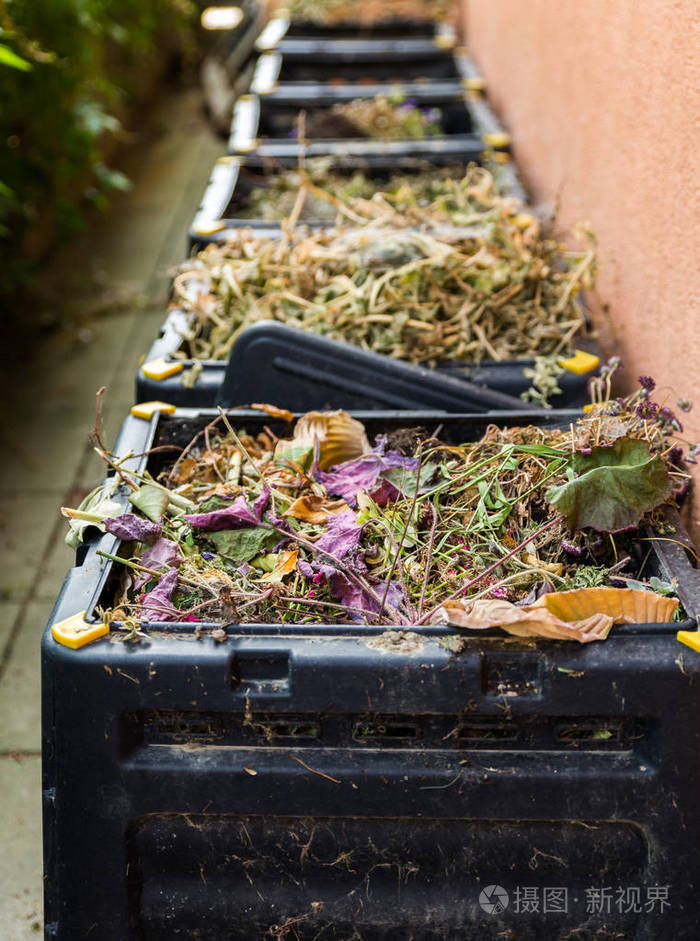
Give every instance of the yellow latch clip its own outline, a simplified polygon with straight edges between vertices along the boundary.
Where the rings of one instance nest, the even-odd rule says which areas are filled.
[[[696,631],[678,631],[676,637],[677,637],[677,641],[685,645],[698,652],[700,652],[700,630]]]
[[[145,363],[142,367],[142,371],[146,377],[155,380],[160,381],[177,374],[184,369],[184,363],[167,359],[162,356]]]
[[[479,76],[472,76],[461,79],[461,85],[464,90],[475,92],[483,92],[486,86],[483,77]]]
[[[482,135],[483,142],[487,147],[495,149],[501,149],[509,147],[511,143],[511,139],[509,134],[505,132],[487,132]]]
[[[583,375],[597,368],[600,362],[599,357],[593,354],[580,350],[575,350],[573,356],[559,360],[559,365],[568,371],[575,373],[579,375]]]
[[[159,401],[149,401],[132,406],[130,411],[132,416],[146,420],[150,420],[156,412],[162,412],[166,414],[174,414],[176,410],[175,406],[171,404]]]
[[[456,44],[456,36],[450,32],[438,32],[433,38],[433,42],[436,48],[443,50],[451,50],[455,48]]]
[[[72,649],[77,649],[90,643],[109,633],[109,627],[106,623],[92,624],[85,620],[86,611],[85,610],[59,622],[54,623],[51,628],[52,637],[58,643]]]

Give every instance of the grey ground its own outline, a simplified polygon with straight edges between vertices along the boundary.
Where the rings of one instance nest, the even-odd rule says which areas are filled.
[[[165,105],[147,122],[149,130],[131,142],[127,169],[134,187],[113,201],[110,211],[93,221],[84,235],[57,254],[52,263],[45,320],[63,324],[45,332],[30,350],[20,350],[5,371],[5,407],[0,418],[0,541],[4,548],[0,573],[0,828],[2,843],[0,858],[0,935],[4,941],[38,938],[42,932],[41,759],[39,648],[41,636],[73,554],[62,544],[65,528],[58,511],[61,504],[75,505],[102,477],[101,462],[91,452],[87,437],[93,427],[95,392],[102,385],[107,387],[104,403],[104,440],[112,443],[120,423],[132,404],[135,371],[164,318],[168,269],[184,257],[186,230],[202,194],[214,160],[225,152],[224,143],[212,136],[201,113],[198,92],[190,89],[169,92]]]

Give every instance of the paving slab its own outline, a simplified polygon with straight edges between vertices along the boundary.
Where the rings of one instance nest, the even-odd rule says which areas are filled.
[[[5,656],[5,651],[23,608],[23,604],[18,602],[6,601],[0,601],[0,672]]]
[[[69,569],[75,565],[75,551],[69,548],[64,541],[65,532],[62,528],[57,539],[51,542],[41,570],[41,576],[31,592],[31,597],[36,600],[55,601]],[[65,499],[65,505],[77,505],[85,494],[82,489],[73,491],[77,499]]]
[[[59,511],[62,491],[51,488],[51,482],[47,481],[45,490],[28,492],[20,490],[0,494],[0,540],[4,547],[3,563],[0,567],[0,599],[19,601],[27,597],[37,578],[38,571],[44,557],[48,551],[49,543],[60,526],[60,515]]]
[[[15,419],[23,428],[20,436],[7,431],[2,437],[6,459],[0,466],[0,494],[11,494],[20,490],[23,494],[62,493],[70,487],[75,479],[76,467],[88,443],[88,439],[93,429],[93,419],[85,409],[63,409],[49,402],[37,417],[20,410],[15,415]]]
[[[0,678],[0,714],[3,718],[0,728],[0,753],[38,753],[41,749],[41,692],[40,669],[40,640],[53,606],[52,601],[33,601],[26,606],[16,629],[9,656],[4,664]]]
[[[0,802],[0,832],[2,836],[2,852],[0,856],[0,883],[2,890],[0,901],[0,935],[4,941],[37,941],[42,935],[43,886],[41,854],[41,764],[39,755],[0,755],[0,792],[3,798]]]

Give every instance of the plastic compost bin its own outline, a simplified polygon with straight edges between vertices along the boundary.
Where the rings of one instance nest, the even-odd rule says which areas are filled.
[[[313,82],[319,84],[341,85],[347,83],[381,82],[386,84],[429,83],[433,81],[454,81],[471,91],[483,91],[484,82],[474,62],[460,46],[449,50],[438,50],[424,41],[409,47],[410,56],[405,53],[403,46],[385,42],[369,44],[352,41],[332,46],[333,55],[326,54],[325,50],[310,52],[303,43],[294,43],[260,54],[256,62],[252,90],[265,95],[271,83],[284,83]]]
[[[149,381],[149,373],[168,360],[149,361],[142,366],[137,377],[137,402],[168,398],[171,404],[207,406],[215,404],[229,409],[255,402],[284,400],[288,409],[302,411],[319,408],[374,409],[397,408],[406,409],[429,408],[452,412],[482,412],[519,409],[523,404],[517,398],[462,377],[447,376],[431,369],[404,362],[361,349],[356,346],[319,336],[271,320],[246,327],[237,339],[219,386],[211,384],[212,373],[208,372],[205,382],[198,382],[190,389],[182,384],[163,386],[163,380]],[[202,402],[205,389],[215,398]]]
[[[301,154],[310,157],[323,155],[405,157],[453,162],[457,160],[479,161],[484,152],[507,151],[510,145],[509,134],[494,128],[489,131],[483,126],[490,111],[484,102],[473,95],[462,91],[429,92],[417,94],[422,106],[439,108],[441,135],[419,139],[375,139],[367,137],[331,138],[318,138],[301,142],[289,136],[295,132],[299,115],[303,110],[308,114],[331,109],[337,101],[334,93],[319,92],[314,98],[300,94],[298,98],[287,97],[283,100],[251,94],[239,96],[234,107],[228,149],[230,154],[249,154],[250,163],[264,163],[271,158],[283,166],[297,165]]]
[[[266,19],[264,5],[253,2],[246,2],[238,5],[242,15],[240,20],[235,26],[227,28],[203,28],[201,32],[205,40],[204,44],[207,55],[221,61],[229,77],[234,81],[254,54],[256,42],[264,28]]]
[[[253,228],[257,234],[279,235],[281,223],[250,216],[250,195],[254,188],[272,185],[274,193],[275,166],[252,163],[245,157],[227,156],[217,159],[198,210],[188,230],[188,245],[190,253],[200,250],[212,242],[225,242],[238,228]],[[371,158],[335,156],[332,171],[349,175],[361,171],[380,189],[395,174],[404,173],[408,176],[438,169],[435,165],[425,160],[409,158],[389,159],[380,155]],[[489,155],[481,152],[479,162],[491,172],[501,194],[518,198],[522,202],[526,201],[526,194],[509,155],[502,153]],[[470,162],[455,157],[448,165],[454,167],[455,177],[463,176]],[[328,227],[329,221],[306,216],[302,223],[312,229]],[[494,156],[504,159],[493,161]]]
[[[306,41],[285,43],[282,47],[261,54],[254,65],[259,81],[274,73],[279,65],[278,80],[293,82],[305,81],[330,84],[361,83],[369,81],[397,84],[437,81],[460,81],[461,76],[455,50],[440,51],[426,41],[412,42],[408,47],[392,42],[373,43],[369,44],[350,40],[339,43],[329,40],[331,54],[326,54],[325,48],[319,49],[316,42],[310,50]]]
[[[389,84],[393,86],[421,86],[451,82],[469,91],[480,92],[484,90],[485,84],[474,62],[463,48],[457,48],[447,53],[414,58],[407,62],[386,54],[377,55],[375,59],[367,57],[358,62],[317,57],[274,50],[260,55],[256,63],[250,91],[262,95],[268,94],[280,86],[319,85],[341,90],[348,84]]]
[[[205,407],[216,405],[235,407],[257,401],[273,401],[282,395],[292,409],[331,408],[443,408],[447,411],[478,411],[524,407],[518,397],[532,385],[525,373],[534,367],[534,360],[524,359],[477,363],[442,363],[436,368],[415,365],[274,321],[263,321],[245,328],[236,340],[228,361],[198,360],[199,372],[193,384],[188,377],[195,361],[176,357],[190,322],[190,314],[178,308],[169,314],[161,331],[138,370],[136,382],[136,401],[164,401],[174,405]],[[557,379],[562,393],[550,399],[556,408],[583,406],[587,400],[587,383],[599,365],[593,341],[581,340],[582,347],[571,356],[560,360],[565,370]]]
[[[198,37],[202,50],[207,54],[212,53],[230,52],[241,42],[250,42],[249,51],[255,48],[255,44],[266,25],[264,11],[261,5],[250,0],[246,0],[235,5],[221,4],[208,5],[201,10]],[[252,39],[248,40],[250,28],[254,23],[258,25]]]
[[[606,642],[583,644],[468,633],[463,651],[449,652],[450,627],[424,626],[405,634],[362,625],[226,624],[223,643],[209,634],[214,624],[151,623],[148,640],[130,645],[111,633],[75,650],[55,641],[51,627],[72,618],[100,633],[94,606],[111,602],[117,577],[113,563],[100,560],[96,550],[130,553],[114,536],[104,535],[84,543],[57,601],[42,643],[45,937],[54,941],[170,941],[173,937],[211,941],[273,937],[432,941],[599,939],[695,941],[700,883],[700,812],[696,782],[700,735],[692,717],[700,711],[700,654],[677,643],[676,632],[696,621],[614,627]],[[552,424],[552,415],[522,413],[493,418],[402,413],[360,414],[370,435],[420,423],[453,443],[478,438],[488,422]],[[129,417],[123,426],[115,452],[141,454],[155,445],[183,445],[215,415],[187,410],[146,420]],[[687,539],[676,523],[672,538],[639,543],[639,563],[645,573],[675,579],[686,613],[698,613],[698,576],[684,548]],[[246,413],[231,418],[252,432],[266,425],[281,434],[289,427],[265,415]],[[163,451],[148,460],[156,473]]]
[[[259,51],[266,51],[278,47],[280,42],[291,39],[339,39],[346,38],[366,40],[401,40],[407,37],[429,39],[437,49],[453,48],[457,40],[455,32],[450,24],[426,19],[393,16],[368,24],[350,20],[340,21],[334,24],[321,24],[298,17],[290,18],[282,14],[274,16],[270,19],[255,45]]]

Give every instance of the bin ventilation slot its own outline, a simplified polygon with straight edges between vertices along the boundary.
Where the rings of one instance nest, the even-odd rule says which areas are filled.
[[[474,723],[460,727],[457,732],[457,738],[460,743],[501,742],[514,742],[521,739],[520,729],[515,724],[502,723]]]
[[[293,739],[313,739],[320,736],[320,723],[317,722],[285,720],[287,721],[273,720],[261,723],[253,722],[253,728],[258,727],[263,735],[267,738],[274,739],[278,738]]]
[[[353,730],[353,739],[360,741],[394,739],[417,739],[420,734],[418,726],[399,719],[378,719],[361,721],[356,723]]]
[[[558,739],[564,743],[569,743],[574,746],[593,747],[597,744],[619,745],[623,736],[622,722],[614,720],[583,721],[559,726],[557,733]]]
[[[321,722],[317,716],[285,714],[281,715],[267,715],[259,712],[253,716],[242,713],[206,713],[147,710],[142,712],[126,713],[122,718],[125,744],[133,746],[182,746],[190,744],[221,746],[255,747],[292,741],[306,743],[312,743],[321,737]]]
[[[155,746],[239,747],[250,748],[278,747],[293,743],[298,747],[439,750],[447,751],[462,750],[569,752],[573,750],[618,753],[631,750],[644,742],[645,754],[649,751],[649,721],[617,716],[608,717],[516,716],[506,720],[500,716],[414,715],[376,715],[267,712],[252,709],[244,712],[210,712],[151,710],[124,713],[122,717],[122,740],[126,749]]]

